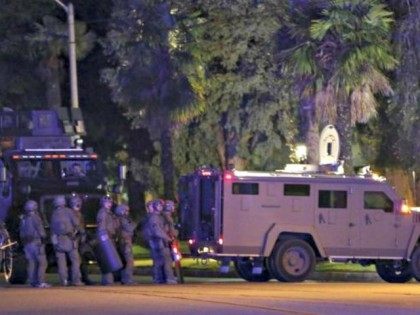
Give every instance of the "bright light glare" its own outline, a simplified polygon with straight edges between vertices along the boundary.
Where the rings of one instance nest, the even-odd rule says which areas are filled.
[[[307,149],[306,145],[302,144],[297,144],[295,148],[295,153],[296,157],[299,161],[306,160],[307,156]]]

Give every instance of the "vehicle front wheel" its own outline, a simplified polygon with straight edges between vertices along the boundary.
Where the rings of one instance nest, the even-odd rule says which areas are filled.
[[[313,271],[315,267],[316,257],[313,249],[306,241],[299,239],[286,239],[279,242],[274,249],[269,262],[269,268],[272,274],[278,281],[287,282],[300,282],[306,280]]]
[[[391,283],[403,283],[407,282],[412,279],[413,275],[410,262],[404,261],[378,261],[376,264],[376,270],[379,276],[385,281]]]
[[[236,271],[240,277],[247,281],[252,282],[265,282],[270,280],[270,275],[266,267],[266,266],[263,265],[262,273],[260,274],[254,274],[252,273],[253,269],[253,262],[251,258],[247,257],[241,257],[236,259],[235,258],[234,264]]]
[[[420,281],[420,245],[418,245],[414,250],[412,255],[411,258],[411,265],[412,273],[414,277],[417,281]]]

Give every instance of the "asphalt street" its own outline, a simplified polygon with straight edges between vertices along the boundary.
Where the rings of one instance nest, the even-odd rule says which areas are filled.
[[[185,285],[153,285],[147,277],[138,277],[140,284],[132,286],[113,285],[109,286],[61,287],[57,286],[47,289],[34,289],[27,286],[10,286],[3,283],[0,286],[1,314],[179,314],[373,314],[420,314],[420,283],[412,282],[405,284],[390,284],[382,282],[327,282],[307,281],[303,283],[280,283],[276,281],[265,283],[248,283],[238,279],[188,278]]]

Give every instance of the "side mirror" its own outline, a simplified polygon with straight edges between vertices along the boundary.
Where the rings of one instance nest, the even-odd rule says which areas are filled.
[[[127,166],[123,164],[119,164],[118,167],[118,176],[119,180],[123,181],[126,180]]]

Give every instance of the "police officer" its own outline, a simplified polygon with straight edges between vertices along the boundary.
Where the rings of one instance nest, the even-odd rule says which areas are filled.
[[[165,231],[164,228],[164,222],[161,213],[163,209],[163,204],[162,200],[155,200],[152,202],[147,204],[148,219],[145,227],[146,231],[143,234],[148,235],[150,251],[153,262],[153,283],[166,283],[165,264],[165,248],[169,247],[168,245],[171,239]]]
[[[120,254],[123,258],[124,262],[124,266],[121,272],[121,284],[134,284],[133,276],[134,260],[133,254],[132,245],[133,234],[136,226],[131,220],[129,216],[129,209],[128,205],[124,204],[120,204],[115,208],[115,212],[118,223],[117,228],[117,247]]]
[[[175,203],[171,200],[166,200],[163,205],[163,209],[162,214],[164,225],[164,229],[167,234],[172,241],[176,239],[178,235],[178,231],[175,227],[173,218],[173,214],[175,210]],[[177,283],[174,274],[172,266],[173,262],[170,246],[166,246],[163,251],[165,260],[164,271],[166,279],[166,283],[173,284]]]
[[[111,240],[115,240],[117,229],[118,222],[115,216],[112,212],[112,208],[113,204],[112,198],[107,195],[102,197],[100,203],[101,207],[97,214],[97,219],[96,217],[97,225],[97,235],[107,234]],[[114,279],[113,275],[110,271],[109,273],[102,273],[101,282],[102,285],[109,285],[113,283]]]
[[[85,257],[88,255],[92,255],[92,251],[88,242],[87,238],[87,234],[85,228],[85,224],[82,212],[81,213],[82,205],[82,198],[76,194],[72,194],[72,195],[69,201],[69,205],[77,219],[78,228],[77,226],[78,232],[76,236],[77,245],[78,245],[79,254],[81,262],[80,265],[81,277],[81,281],[87,285],[91,285],[95,283],[89,279],[88,268],[88,259]]]
[[[45,274],[47,266],[47,261],[45,253],[45,247],[43,242],[46,238],[46,233],[41,219],[37,211],[38,205],[36,201],[32,200],[28,200],[24,206],[24,214],[21,219],[19,230],[20,238],[24,245],[24,250],[27,261],[27,271],[30,283],[31,286],[39,288],[47,288],[51,286],[45,282]]]
[[[80,258],[78,250],[77,235],[79,232],[79,224],[78,219],[74,213],[74,211],[66,207],[66,200],[64,196],[60,195],[55,197],[54,202],[54,206],[55,208],[51,217],[51,238],[57,260],[59,277],[62,285],[65,286],[69,285],[68,278],[67,256],[69,258],[71,265],[71,284],[76,286],[83,285],[81,281],[80,266]]]
[[[166,200],[163,208],[162,215],[164,219],[164,224],[165,230],[171,238],[171,239],[175,239],[177,238],[179,233],[175,226],[174,222],[173,215],[175,211],[175,203],[171,200]]]

